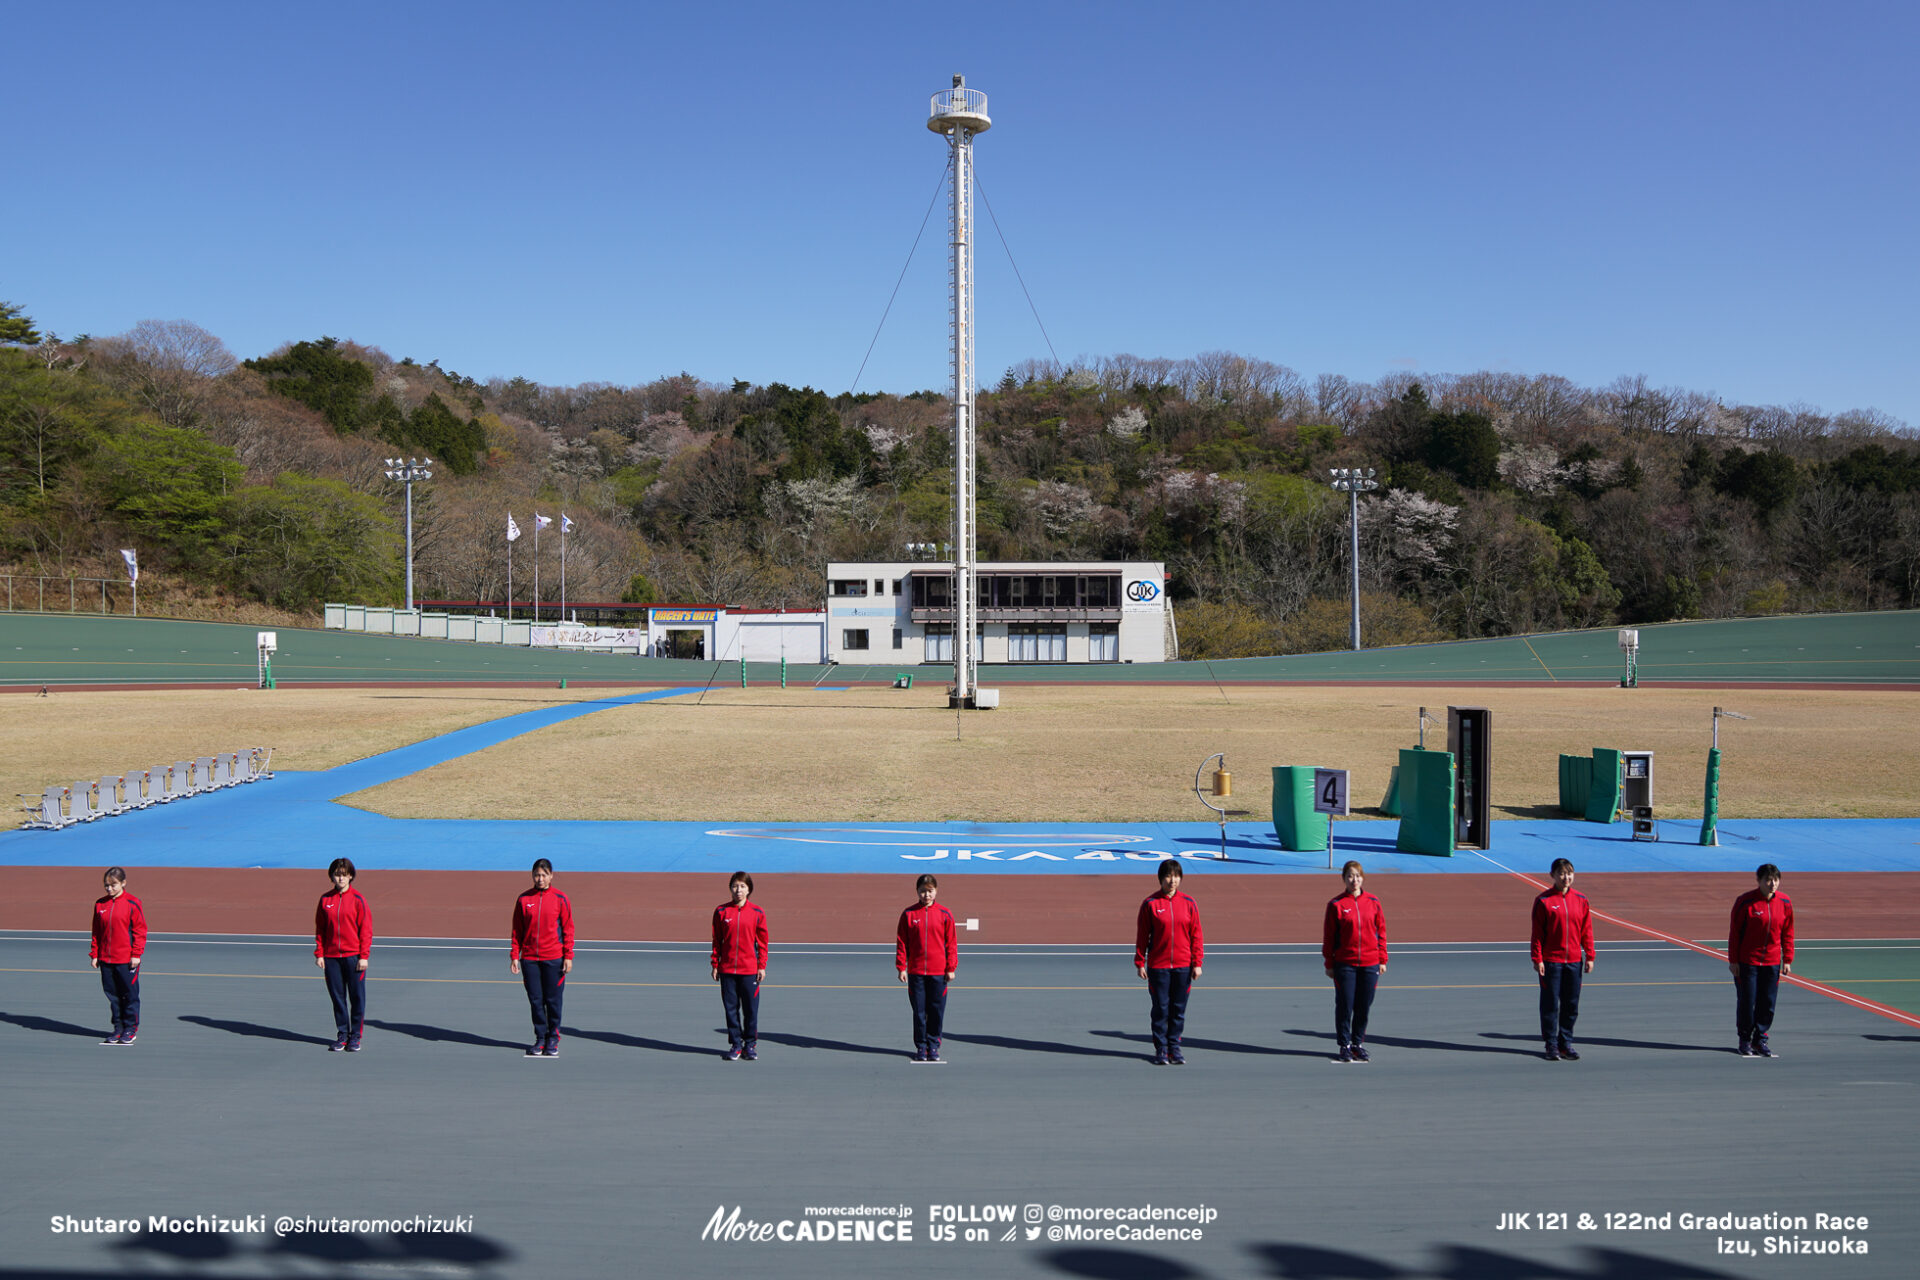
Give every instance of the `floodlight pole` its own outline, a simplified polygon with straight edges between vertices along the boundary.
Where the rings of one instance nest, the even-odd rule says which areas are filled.
[[[1350,628],[1350,644],[1354,651],[1361,650],[1358,518],[1358,497],[1360,492],[1376,490],[1379,486],[1372,468],[1337,468],[1330,471],[1333,489],[1349,493],[1350,500],[1351,623]]]
[[[432,458],[416,459],[386,459],[388,469],[384,474],[389,478],[405,485],[406,535],[406,612],[414,611],[413,520],[412,489],[414,482],[431,479]]]

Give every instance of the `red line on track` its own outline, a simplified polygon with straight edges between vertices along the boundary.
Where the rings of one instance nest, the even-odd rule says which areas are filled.
[[[1909,1026],[1920,1028],[1920,1019],[1901,1011],[1829,986],[1788,973],[1782,973],[1784,981]],[[1703,946],[1692,941],[1616,916],[1595,910],[1592,914],[1600,919],[1729,963],[1728,953]],[[1539,890],[1545,890],[1546,883],[1507,867],[1481,852],[1478,856],[1510,875]]]

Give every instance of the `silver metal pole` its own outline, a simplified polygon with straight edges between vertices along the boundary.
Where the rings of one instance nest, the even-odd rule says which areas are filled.
[[[410,474],[406,486],[406,606],[408,613],[414,610],[414,574],[413,551],[414,540],[412,490],[412,480]]]
[[[1350,490],[1351,584],[1351,626],[1350,630],[1351,648],[1357,652],[1361,647],[1360,612],[1360,593],[1358,523],[1358,488]]]

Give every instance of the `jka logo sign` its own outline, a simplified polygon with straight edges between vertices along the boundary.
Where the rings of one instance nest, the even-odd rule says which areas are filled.
[[[1134,579],[1125,584],[1125,595],[1128,601],[1138,604],[1147,604],[1158,600],[1162,594],[1162,588],[1159,582],[1147,579]]]

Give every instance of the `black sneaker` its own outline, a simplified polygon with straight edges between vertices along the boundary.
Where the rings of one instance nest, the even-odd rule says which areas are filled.
[[[559,1036],[549,1037],[545,1043],[544,1056],[551,1058],[557,1058],[560,1054]]]
[[[742,1059],[749,1061],[756,1061],[758,1056],[757,1051],[757,1045],[754,1043],[749,1043],[742,1049]]]
[[[1171,1049],[1168,1054],[1168,1060],[1171,1065],[1185,1065],[1186,1061],[1181,1050],[1177,1049]]]
[[[1370,1055],[1366,1048],[1358,1042],[1350,1047],[1353,1060],[1360,1063],[1370,1063]]]
[[[103,1046],[118,1046],[121,1042],[121,1032],[115,1031],[99,1043]]]
[[[1737,1051],[1739,1057],[1753,1057],[1758,1056],[1749,1042],[1743,1041],[1739,1043]]]
[[[729,1062],[735,1062],[740,1060],[743,1055],[743,1051],[738,1047],[731,1047],[722,1055],[723,1061]]]
[[[329,1052],[341,1052],[346,1050],[348,1043],[348,1037],[343,1035],[338,1037],[329,1047]]]
[[[1578,1061],[1581,1055],[1570,1045],[1562,1045],[1558,1051],[1561,1058],[1571,1061]]]
[[[1351,1064],[1354,1060],[1352,1047],[1343,1044],[1339,1046],[1337,1054],[1333,1060],[1343,1064]]]
[[[1152,1065],[1159,1066],[1166,1066],[1170,1064],[1170,1058],[1165,1052],[1157,1052],[1152,1060]]]
[[[345,1052],[360,1052],[362,1047],[361,1039],[357,1036],[348,1039],[345,1048]]]
[[[544,1049],[544,1041],[536,1041],[526,1049],[523,1056],[527,1058],[541,1058],[545,1056]]]
[[[1768,1042],[1764,1038],[1755,1041],[1752,1047],[1753,1056],[1770,1059],[1780,1056],[1773,1050]]]
[[[124,1046],[133,1044],[137,1038],[137,1028],[121,1032],[118,1043]]]
[[[1560,1051],[1554,1044],[1547,1044],[1544,1049],[1543,1057],[1548,1061],[1559,1061],[1562,1055]]]

